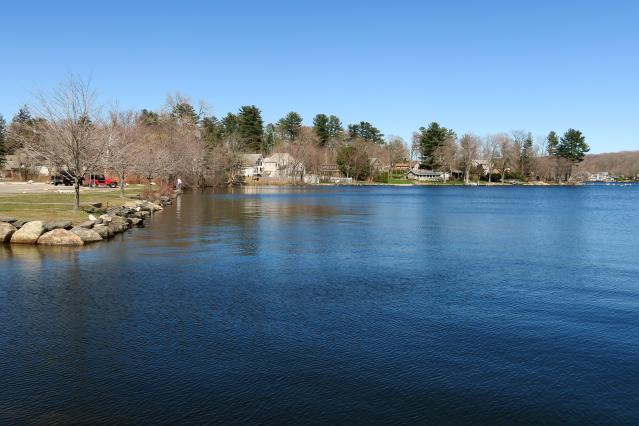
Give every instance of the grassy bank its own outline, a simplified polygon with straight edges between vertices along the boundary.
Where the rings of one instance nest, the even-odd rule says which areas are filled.
[[[22,220],[42,220],[46,221],[65,220],[71,220],[76,224],[87,220],[88,214],[81,210],[77,211],[73,210],[74,202],[74,193],[54,193],[9,194],[0,195],[0,216],[12,216]],[[105,206],[118,206],[127,202],[130,198],[141,193],[144,189],[144,185],[130,185],[125,191],[125,198],[121,198],[119,189],[108,190],[104,189],[93,190],[89,189],[83,191],[80,198],[82,207],[92,202],[100,202]]]

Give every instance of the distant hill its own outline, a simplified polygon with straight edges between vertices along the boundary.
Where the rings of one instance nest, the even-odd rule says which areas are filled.
[[[583,162],[580,164],[579,169],[583,172],[593,173],[602,172],[609,172],[615,175],[622,175],[630,177],[639,175],[639,151],[622,151],[620,152],[593,154],[587,155]]]

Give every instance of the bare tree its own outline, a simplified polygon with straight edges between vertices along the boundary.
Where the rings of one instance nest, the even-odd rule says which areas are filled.
[[[473,161],[477,158],[480,144],[480,139],[476,136],[472,134],[464,134],[460,140],[460,163],[464,171],[464,178],[465,184],[470,184],[470,176],[473,165]]]
[[[109,163],[104,166],[111,169],[117,173],[120,187],[120,196],[124,198],[125,179],[134,168],[135,164],[136,155],[135,151],[140,138],[140,133],[137,115],[131,111],[121,112],[115,110],[110,113],[111,120],[109,125],[108,146],[108,155],[105,156]]]
[[[499,141],[499,135],[487,135],[482,145],[483,156],[486,161],[487,165],[488,178],[488,182],[492,182],[492,175],[494,171],[496,162],[497,162],[499,155],[499,150],[500,146]]]
[[[80,203],[80,185],[83,175],[100,164],[106,150],[105,135],[106,133],[101,121],[100,110],[96,103],[96,95],[89,82],[78,78],[71,77],[50,93],[39,96],[40,106],[37,111],[45,120],[41,121],[36,130],[42,133],[40,138],[33,138],[25,140],[25,147],[33,156],[45,159],[48,164],[61,170],[65,170],[74,178],[75,200],[75,210],[79,209]]]

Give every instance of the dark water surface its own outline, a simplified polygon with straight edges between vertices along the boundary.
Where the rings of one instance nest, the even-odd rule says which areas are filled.
[[[523,188],[365,187],[361,188],[249,189],[232,193],[191,193],[154,218],[152,226],[82,249],[0,248],[0,423],[112,423],[387,424],[462,423],[639,424],[639,187]]]

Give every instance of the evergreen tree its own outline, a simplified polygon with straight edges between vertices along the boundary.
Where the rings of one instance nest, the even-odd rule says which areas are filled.
[[[437,151],[445,146],[448,140],[453,139],[457,136],[454,131],[441,126],[436,122],[431,122],[428,128],[420,127],[420,132],[418,140],[421,153],[421,166],[428,169],[434,169],[442,166],[437,159],[435,155]]]
[[[0,166],[4,165],[6,161],[6,153],[7,137],[7,133],[6,122],[3,116],[0,113]]]
[[[559,157],[564,158],[570,161],[574,164],[578,163],[584,160],[586,154],[590,149],[589,145],[586,143],[585,138],[581,132],[571,128],[563,134],[557,147],[557,152]]]
[[[363,121],[356,124],[349,124],[348,127],[349,139],[353,139],[357,138],[362,139],[366,141],[374,142],[380,144],[384,144],[384,135],[376,128],[372,124],[368,122]]]
[[[203,140],[207,142],[211,146],[216,146],[221,142],[223,130],[222,125],[218,119],[214,115],[209,117],[203,117],[201,124],[201,135]]]
[[[157,125],[159,122],[159,115],[156,113],[152,111],[146,109],[142,109],[142,110],[139,117],[139,122],[143,125],[148,126]]]
[[[551,131],[548,135],[546,139],[546,146],[547,154],[550,156],[554,157],[558,155],[557,149],[558,149],[559,142],[559,138],[555,131]]]
[[[171,112],[172,117],[176,119],[181,124],[197,124],[199,120],[199,114],[195,110],[193,106],[186,102],[180,102],[173,106],[172,113]]]
[[[357,180],[363,180],[370,174],[370,159],[367,153],[355,145],[345,145],[338,151],[337,155],[336,162],[341,172],[348,177],[351,177]]]
[[[22,148],[25,142],[33,140],[36,137],[34,129],[34,124],[35,122],[27,106],[25,104],[13,118],[10,127],[11,131],[8,134],[5,146],[6,153],[13,153],[18,149]]]
[[[275,131],[275,127],[273,124],[269,123],[266,127],[266,136],[263,149],[262,148],[262,152],[266,154],[271,152],[276,142]]]
[[[328,129],[329,141],[333,141],[336,140],[341,139],[343,131],[344,131],[343,126],[341,121],[338,117],[334,115],[330,115],[328,119],[327,127]]]
[[[528,133],[521,146],[521,151],[520,155],[522,175],[526,176],[530,173],[532,160],[534,154],[533,149],[533,138],[531,133]]]
[[[263,148],[263,121],[261,115],[261,111],[256,106],[253,105],[249,106],[241,106],[238,116],[238,132],[240,139],[242,149],[248,152],[260,152]]]
[[[300,114],[296,112],[289,112],[286,116],[282,118],[278,121],[277,125],[281,130],[285,138],[291,141],[295,140],[298,136],[301,129],[303,120]]]
[[[329,118],[324,114],[317,114],[313,120],[313,129],[319,140],[320,146],[326,146],[328,143],[330,138],[329,127]]]
[[[238,130],[238,119],[237,115],[229,112],[222,120],[221,125],[222,123],[222,129],[223,137],[227,138],[235,134]]]

